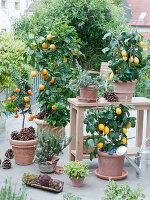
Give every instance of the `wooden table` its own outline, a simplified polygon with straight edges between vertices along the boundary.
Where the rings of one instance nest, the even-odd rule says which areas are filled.
[[[84,112],[88,109],[92,109],[90,108],[97,109],[102,109],[106,106],[109,106],[110,104],[117,105],[121,103],[122,102],[113,102],[113,103],[105,101],[103,98],[98,101],[100,102],[91,103],[78,101],[77,98],[69,98],[68,101],[70,104],[70,136],[74,135],[75,133],[75,137],[73,137],[72,141],[70,144],[69,154],[70,158],[71,161],[78,160],[80,161],[86,158],[89,158],[89,154],[83,154],[83,132],[84,122],[83,124],[84,118]],[[143,137],[143,124],[144,110],[148,111],[147,112],[146,133],[146,137],[150,137],[150,99],[149,99],[142,97],[133,97],[131,102],[125,104],[128,105],[132,105],[136,108],[137,112],[137,116],[136,135],[136,147],[132,147],[128,148],[128,151],[127,151],[129,155],[135,155],[139,146],[141,145]],[[150,143],[148,143],[147,146],[150,146]]]

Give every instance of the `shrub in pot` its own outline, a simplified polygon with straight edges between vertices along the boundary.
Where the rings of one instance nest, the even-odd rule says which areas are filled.
[[[89,173],[88,164],[83,163],[85,162],[77,161],[74,161],[66,163],[63,167],[64,168],[64,172],[68,175],[72,182],[72,185],[75,187],[79,187],[83,185],[83,182],[85,178]]]
[[[27,69],[23,68],[22,69],[22,74],[17,76],[16,77],[16,86],[15,92],[13,91],[8,98],[8,100],[5,107],[5,110],[11,112],[9,113],[14,113],[14,118],[18,118],[20,114],[17,113],[20,111],[23,117],[22,125],[22,129],[19,131],[16,130],[11,133],[11,136],[9,140],[12,147],[16,164],[23,165],[27,165],[32,164],[33,158],[34,160],[35,150],[35,145],[37,144],[35,131],[33,127],[26,128],[24,127],[25,119],[25,110],[28,109],[31,114],[30,98],[33,94],[30,87],[29,82],[29,75]],[[33,120],[35,116],[36,115],[32,114],[28,117],[29,121],[33,121]]]
[[[56,158],[55,155],[59,155],[62,151],[62,150],[68,146],[72,139],[72,137],[67,138],[64,131],[63,134],[61,134],[59,133],[63,131],[62,130],[56,131],[56,135],[54,131],[54,128],[51,132],[49,129],[43,129],[42,135],[40,132],[42,131],[38,131],[37,134],[37,141],[38,143],[36,151],[36,161],[38,164],[39,168],[42,173],[50,173],[54,172],[59,158]]]
[[[70,87],[76,91],[79,91],[80,89],[80,96],[78,96],[79,101],[80,100],[84,100],[89,102],[93,102],[97,101],[98,95],[98,89],[102,87],[102,80],[100,76],[96,76],[95,78],[91,76],[90,75],[86,70],[82,71],[81,68],[78,76],[77,76],[75,80],[71,80],[69,86]]]
[[[70,97],[74,97],[74,93],[71,89],[66,87],[66,86],[71,78],[75,78],[78,72],[78,68],[76,66],[76,59],[80,54],[80,48],[79,41],[77,38],[77,34],[75,28],[62,23],[60,23],[53,26],[49,32],[45,35],[36,35],[36,33],[28,36],[28,44],[30,48],[29,54],[31,59],[30,62],[35,69],[30,73],[33,77],[37,76],[38,72],[41,76],[42,81],[39,87],[39,93],[37,98],[40,106],[40,113],[36,117],[35,121],[38,125],[44,128],[49,125],[50,129],[57,127],[65,127],[69,121],[70,116],[70,112],[68,106],[69,105],[67,99]]]
[[[93,148],[96,142],[97,146],[94,149],[90,154],[90,159],[92,160],[98,153],[98,161],[99,167],[97,171],[96,169],[96,173],[102,178],[105,178],[122,176],[124,161],[124,155],[120,156],[119,157],[116,153],[117,148],[121,146],[127,146],[127,135],[126,135],[128,128],[133,127],[135,127],[135,122],[136,118],[134,117],[130,117],[130,115],[129,110],[131,106],[127,106],[120,104],[117,106],[111,105],[107,107],[106,107],[102,110],[88,110],[86,114],[86,117],[84,121],[84,124],[86,124],[86,131],[91,134],[87,139],[85,145],[87,149],[90,145],[90,147]]]
[[[109,39],[109,46],[102,50],[105,54],[106,52],[109,59],[109,66],[113,72],[110,76],[110,80],[114,81],[113,82],[114,87],[114,91],[117,95],[119,99],[119,101],[125,101],[125,100],[130,102],[132,98],[136,82],[137,82],[138,76],[139,75],[138,71],[145,66],[145,62],[142,57],[142,53],[144,44],[142,41],[143,40],[143,36],[139,34],[136,30],[131,30],[123,31],[119,33],[118,29],[118,33],[112,32],[107,33],[104,37],[104,39]]]

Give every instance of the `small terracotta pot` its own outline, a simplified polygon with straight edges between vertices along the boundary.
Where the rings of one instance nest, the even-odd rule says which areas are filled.
[[[128,81],[126,82],[118,81],[118,83],[117,83],[113,81],[114,91],[118,97],[118,101],[121,102],[126,102],[124,101],[131,102],[133,95],[135,87],[135,85],[137,81],[137,80],[133,81],[130,81],[132,82]]]
[[[107,176],[111,177],[120,176],[122,175],[122,172],[124,164],[124,159],[125,159],[124,155],[120,156],[119,157],[116,153],[112,154],[113,155],[103,152],[102,152],[98,150],[98,160],[99,170],[99,174],[103,176]]]
[[[55,125],[51,126],[46,122],[47,121],[37,119],[36,117],[34,120],[38,127],[38,129],[39,131],[44,130],[48,130],[48,128],[51,132],[53,129],[55,137],[57,135],[55,134],[61,130],[60,134],[62,135],[64,132],[65,128],[63,126],[57,127],[53,126]]]
[[[84,88],[80,88],[80,96],[77,98],[80,100],[84,100],[90,102],[96,102],[98,97],[98,90],[97,90],[95,85],[92,85],[88,86]]]
[[[42,162],[38,163],[38,164],[40,171],[40,172],[45,173],[51,173],[55,172],[56,167],[57,163],[58,162],[55,162],[51,164],[50,164],[46,162]]]
[[[12,146],[13,151],[14,155],[15,163],[19,165],[31,165],[34,159],[35,153],[35,149],[36,151],[35,145],[37,145],[38,144],[36,140],[23,141],[13,140],[10,138],[9,141]]]
[[[70,178],[72,182],[72,186],[75,187],[79,187],[83,186],[83,180],[75,178],[76,177],[71,177],[73,178]]]

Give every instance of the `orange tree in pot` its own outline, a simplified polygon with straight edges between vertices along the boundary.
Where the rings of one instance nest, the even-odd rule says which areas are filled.
[[[37,71],[40,73],[43,80],[39,86],[39,94],[37,99],[40,105],[40,112],[37,116],[36,124],[42,123],[45,126],[49,125],[51,128],[58,127],[65,127],[69,121],[70,114],[69,113],[67,98],[74,97],[74,92],[70,88],[66,87],[70,79],[75,79],[76,75],[78,72],[78,68],[76,65],[76,58],[80,55],[79,46],[80,48],[79,41],[81,41],[77,39],[77,34],[74,28],[65,24],[61,23],[52,27],[51,31],[47,31],[47,35],[41,36],[35,34],[33,35],[29,35],[28,40],[30,48],[29,54],[31,59],[30,62],[36,69],[31,72],[31,76],[37,76]],[[36,45],[36,48],[32,48],[33,40]],[[46,122],[39,122],[39,120],[43,120]]]
[[[15,78],[16,87],[15,91],[12,92],[8,98],[8,102],[6,103],[5,110],[10,112],[13,113],[15,118],[19,118],[22,113],[23,117],[22,124],[22,129],[19,131],[16,130],[11,133],[10,142],[12,146],[14,157],[16,164],[23,165],[27,165],[32,164],[33,158],[34,160],[35,150],[35,145],[37,144],[35,131],[33,127],[26,128],[24,127],[25,119],[25,110],[28,109],[31,114],[30,99],[30,96],[32,96],[32,92],[29,83],[29,75],[27,69],[23,68],[22,69],[22,74],[18,75],[19,76],[14,76]],[[33,114],[32,113],[28,119],[30,120],[28,121],[33,121],[35,115]]]
[[[68,146],[72,139],[72,137],[68,137],[68,139],[65,135],[65,133],[63,130],[63,134],[59,134],[62,133],[62,130],[57,131],[59,130],[56,128],[55,128],[51,130],[47,129],[43,129],[42,135],[40,132],[42,131],[38,131],[37,134],[37,139],[38,143],[36,151],[36,158],[35,160],[38,164],[40,171],[41,172],[46,173],[50,173],[54,172],[59,158],[55,157],[55,155],[59,155],[62,151],[62,150]],[[56,131],[54,130],[57,129]]]
[[[105,54],[106,52],[109,59],[109,67],[111,68],[112,72],[110,75],[110,80],[114,81],[113,82],[114,87],[114,91],[117,95],[119,97],[119,101],[131,101],[133,94],[136,82],[139,77],[139,70],[144,67],[146,63],[143,59],[142,54],[144,43],[142,42],[143,38],[144,37],[137,32],[137,31],[133,30],[123,31],[119,33],[119,29],[118,28],[118,33],[112,32],[107,33],[104,37],[104,39],[108,39],[109,43],[108,47],[104,48],[103,51]]]
[[[135,127],[135,122],[136,118],[134,117],[130,117],[130,113],[129,112],[130,106],[125,106],[121,104],[117,106],[111,105],[107,107],[100,111],[101,110],[88,110],[84,122],[85,125],[86,123],[86,131],[91,134],[87,139],[85,145],[87,149],[89,146],[95,149],[90,153],[90,157],[91,161],[98,153],[98,158],[99,168],[94,172],[101,178],[105,178],[109,179],[109,177],[120,177],[122,176],[124,161],[124,155],[119,157],[116,153],[118,147],[123,146],[127,146],[127,135],[126,135],[128,128]],[[96,143],[96,147],[94,148],[94,147]]]

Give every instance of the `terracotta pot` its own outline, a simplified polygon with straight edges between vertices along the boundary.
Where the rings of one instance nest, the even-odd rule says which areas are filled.
[[[71,177],[73,178],[70,178],[72,182],[72,186],[75,187],[81,187],[83,184],[83,180],[75,178],[76,177]]]
[[[23,141],[13,140],[10,138],[9,141],[12,146],[13,151],[14,155],[15,163],[19,165],[31,165],[34,159],[35,153],[35,148],[36,150],[35,145],[37,145],[38,144],[36,140]]]
[[[117,83],[113,81],[114,91],[118,97],[118,101],[121,102],[126,102],[124,101],[131,102],[133,95],[135,87],[135,85],[137,81],[138,80],[136,80],[131,82],[129,81],[126,82],[118,81],[118,83]]]
[[[37,119],[36,117],[34,120],[38,127],[38,129],[39,131],[44,130],[48,130],[48,128],[51,132],[53,130],[54,131],[54,135],[56,135],[57,131],[58,133],[62,128],[62,131],[60,132],[61,136],[64,132],[65,128],[63,126],[57,127],[53,126],[55,125],[51,126],[46,122],[47,121]],[[55,130],[52,129],[56,128],[55,129]]]
[[[104,152],[98,151],[98,157],[99,173],[100,175],[105,176],[113,177],[117,176],[121,176],[122,174],[124,163],[124,159],[125,159],[124,155],[120,156],[119,156],[115,153],[112,155],[109,154]]]
[[[45,162],[42,162],[38,163],[38,164],[40,171],[40,172],[45,173],[51,173],[55,172],[56,167],[57,163],[57,162],[52,163],[52,164]]]
[[[98,90],[97,90],[95,85],[91,85],[89,86],[88,86],[84,88],[80,88],[80,96],[77,98],[80,100],[84,100],[90,102],[95,102],[97,100],[98,96]]]

